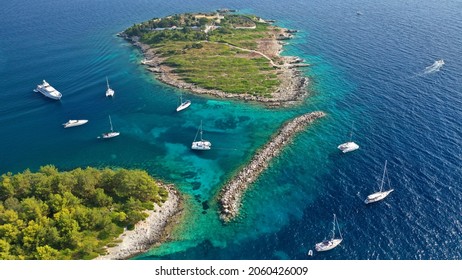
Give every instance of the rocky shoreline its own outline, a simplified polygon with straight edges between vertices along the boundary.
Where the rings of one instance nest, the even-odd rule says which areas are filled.
[[[130,37],[122,32],[117,35],[132,43],[136,47],[140,49],[144,56],[142,63],[147,67],[147,70],[155,74],[158,80],[164,83],[196,94],[209,95],[217,98],[236,99],[246,101],[252,101],[264,103],[267,107],[277,107],[293,105],[302,100],[308,95],[307,86],[309,81],[308,78],[304,77],[298,67],[310,66],[302,62],[301,58],[288,56],[280,56],[283,44],[280,38],[290,38],[291,34],[289,29],[282,29],[270,39],[260,40],[258,43],[258,50],[248,50],[259,54],[269,59],[274,68],[277,68],[278,73],[281,83],[277,90],[271,94],[272,97],[257,96],[245,93],[239,94],[229,93],[214,89],[208,89],[202,88],[194,84],[185,82],[173,71],[174,69],[162,63],[165,59],[156,54],[156,50],[149,45],[141,43],[136,36]],[[275,65],[271,59],[272,57],[282,62],[280,65]]]
[[[228,222],[235,218],[239,213],[241,202],[243,195],[247,189],[269,165],[270,161],[275,157],[279,155],[283,148],[290,143],[294,136],[308,125],[317,119],[325,116],[326,114],[320,110],[312,113],[305,114],[289,121],[284,124],[266,145],[255,154],[247,165],[234,176],[224,187],[220,193],[219,198],[221,209],[220,217],[223,221]]]
[[[176,190],[172,184],[166,184],[160,183],[158,184],[167,189],[169,194],[168,199],[159,207],[155,210],[150,210],[146,211],[149,215],[146,219],[136,224],[134,230],[127,230],[119,236],[116,242],[120,241],[115,247],[106,247],[107,254],[98,256],[95,260],[120,260],[127,259],[139,254],[147,251],[152,247],[160,243],[169,237],[168,227],[178,219],[182,212],[182,199],[180,193]]]

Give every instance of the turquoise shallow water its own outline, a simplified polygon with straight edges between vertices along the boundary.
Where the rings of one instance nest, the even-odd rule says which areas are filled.
[[[462,79],[460,3],[456,1],[390,1],[379,3],[358,0],[336,1],[220,1],[189,1],[185,3],[139,0],[92,1],[80,0],[71,2],[22,0],[5,4],[0,15],[0,84],[4,90],[0,93],[0,172],[18,172],[28,168],[35,171],[40,165],[53,164],[62,170],[85,166],[142,168],[164,180],[175,183],[187,197],[187,214],[184,221],[173,234],[173,240],[139,257],[143,259],[461,259],[461,168],[462,150],[461,105]],[[301,56],[313,66],[303,70],[310,79],[311,96],[301,105],[287,109],[266,109],[256,104],[219,100],[183,93],[193,104],[181,113],[174,112],[180,91],[158,83],[140,64],[140,53],[114,34],[137,22],[181,12],[208,11],[224,7],[232,8],[277,20],[278,24],[300,31],[285,49],[284,54]],[[300,134],[254,185],[245,197],[242,214],[236,222],[224,226],[219,220],[215,197],[221,185],[234,174],[285,120],[312,110],[323,110],[329,115]],[[324,254],[306,255],[307,251],[327,235],[334,211],[338,217],[345,240],[339,248]],[[395,192],[379,204],[365,207],[362,200],[377,187],[385,159],[389,162],[389,172]],[[202,119],[205,137],[213,143],[213,149],[206,153],[194,153],[188,148]],[[44,78],[64,94],[61,102],[53,102],[31,91]],[[335,147],[347,138],[354,121],[354,139],[361,147],[358,151],[343,156]],[[122,136],[105,142],[95,138],[109,128],[108,114]],[[86,126],[64,130],[61,124],[72,118],[90,119]],[[441,57],[447,63],[439,72],[425,73],[425,68]],[[113,101],[104,97],[106,75],[116,93]],[[45,10],[54,16],[52,21],[45,20],[36,10]],[[363,16],[356,16],[356,10],[362,10]]]

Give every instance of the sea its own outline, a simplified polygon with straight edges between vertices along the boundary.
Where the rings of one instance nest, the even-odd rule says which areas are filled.
[[[0,173],[37,171],[40,166],[51,164],[63,171],[86,166],[144,169],[156,178],[175,184],[184,196],[183,217],[174,228],[166,242],[134,259],[153,260],[456,260],[462,259],[462,27],[460,0],[285,0],[200,0],[178,1],[144,0],[41,0],[2,1],[0,16]],[[287,108],[267,108],[259,104],[194,95],[161,83],[141,65],[142,54],[116,34],[136,23],[173,14],[214,11],[222,8],[235,9],[244,14],[253,14],[275,21],[276,25],[299,31],[284,47],[283,55],[298,56],[310,64],[302,73],[309,78],[309,96],[300,104]],[[317,109],[328,114],[298,135],[251,187],[245,195],[240,217],[226,225],[219,220],[217,197],[220,189],[287,120]],[[330,235],[334,213],[344,240],[337,248],[327,252],[314,252],[314,245]],[[378,190],[386,161],[390,186],[395,190],[383,201],[368,205],[363,202],[366,196]],[[205,139],[213,142],[211,151],[196,152],[189,149],[202,120]],[[63,94],[61,101],[54,101],[32,91],[44,79]],[[338,145],[351,139],[361,146],[357,151],[344,154],[337,149]],[[61,125],[70,119],[89,119],[88,125],[65,129]],[[106,140],[96,138],[110,129],[109,116],[120,137]],[[180,112],[175,111],[180,94],[193,102],[189,108]],[[116,94],[112,99],[105,97],[106,77]],[[441,67],[433,63],[441,58],[446,63]]]

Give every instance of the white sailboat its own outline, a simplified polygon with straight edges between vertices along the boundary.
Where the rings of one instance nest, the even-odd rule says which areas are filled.
[[[339,145],[340,146],[336,147],[344,153],[350,152],[355,150],[359,149],[359,145],[352,141],[352,137],[353,131],[352,133],[353,128],[353,124],[350,133],[350,139],[349,141]]]
[[[102,138],[106,139],[115,137],[120,135],[120,132],[117,132],[113,131],[113,127],[112,122],[110,115],[109,116],[110,126],[111,130],[110,132],[104,133],[102,134]]]
[[[114,94],[115,93],[113,89],[111,89],[108,82],[108,78],[106,76],[107,84],[106,97],[112,97]]]
[[[391,189],[390,186],[390,182],[388,176],[386,167],[387,165],[387,161],[385,161],[385,164],[382,179],[380,186],[380,188],[378,192],[371,194],[365,199],[365,203],[367,204],[379,201],[383,199],[389,195],[395,189]],[[388,185],[389,189],[387,191],[383,191],[383,185],[385,180],[385,176],[387,177]]]
[[[329,239],[325,239],[325,240],[321,242],[316,244],[315,247],[316,251],[320,252],[321,251],[327,251],[332,249],[339,245],[343,240],[343,238],[336,217],[334,213],[333,228],[331,232],[331,238]],[[335,234],[336,228],[338,229],[340,238],[335,238]]]
[[[208,141],[203,139],[202,136],[203,133],[202,128],[202,120],[200,126],[192,143],[191,149],[196,150],[210,150],[212,145],[211,142]],[[196,141],[199,133],[200,133],[200,140],[198,141]]]
[[[180,95],[179,104],[180,104],[176,109],[177,112],[185,109],[191,105],[191,101],[189,100],[187,100],[183,102],[182,95],[182,94]]]

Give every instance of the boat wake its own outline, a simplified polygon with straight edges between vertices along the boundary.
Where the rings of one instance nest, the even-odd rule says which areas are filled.
[[[423,76],[425,75],[432,74],[438,72],[442,68],[445,63],[444,60],[440,59],[442,60],[436,60],[432,65],[428,66],[421,72],[417,73],[410,77],[405,79],[410,79]]]
[[[431,66],[426,67],[423,73],[424,75],[427,74],[431,74],[439,71],[445,63],[443,59],[435,61]]]

